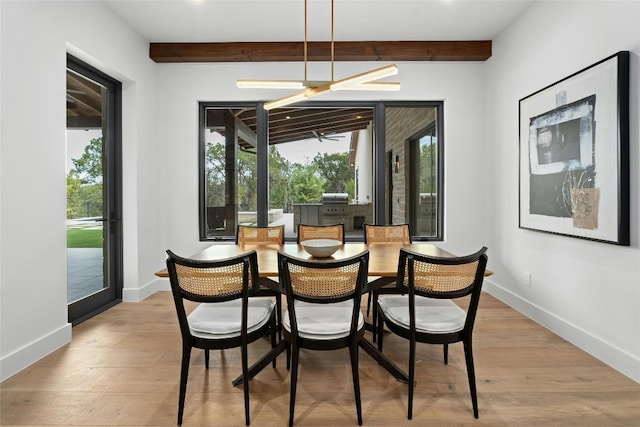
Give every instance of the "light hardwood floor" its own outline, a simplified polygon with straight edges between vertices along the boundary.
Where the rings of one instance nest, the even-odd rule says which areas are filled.
[[[406,420],[407,388],[389,375],[364,352],[360,351],[360,370],[364,426],[640,426],[640,385],[612,369],[485,293],[481,300],[474,338],[474,345],[480,419],[473,418],[461,343],[450,347],[449,365],[442,364],[442,346],[418,345],[418,374],[413,421]],[[129,426],[172,426],[176,424],[181,346],[175,311],[170,293],[160,292],[140,303],[122,303],[74,328],[71,343],[9,379],[0,385],[0,425]],[[357,425],[347,350],[324,352],[302,350],[295,420],[295,426],[328,426]],[[205,371],[202,351],[193,351],[183,426],[217,425],[222,426],[244,426],[242,386],[232,387],[231,380],[240,373],[239,350],[212,351],[211,368]],[[251,426],[283,426],[288,422],[289,378],[283,353],[275,370],[268,365],[251,383]],[[408,352],[407,342],[389,334],[385,339],[385,351],[404,369]],[[266,339],[250,346],[250,356],[253,361],[269,347]]]

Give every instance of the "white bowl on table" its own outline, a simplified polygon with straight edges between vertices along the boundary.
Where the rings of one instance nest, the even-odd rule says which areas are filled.
[[[327,258],[333,255],[342,244],[342,242],[337,240],[327,239],[312,239],[301,242],[301,244],[305,250],[307,252],[314,257],[319,258]]]

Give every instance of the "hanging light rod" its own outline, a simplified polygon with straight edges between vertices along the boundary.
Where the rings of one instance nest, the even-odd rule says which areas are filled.
[[[330,82],[321,86],[308,88],[300,92],[272,101],[266,102],[264,105],[265,110],[270,110],[302,101],[331,91],[348,90],[399,90],[400,86],[399,83],[389,82],[372,82],[375,80],[396,74],[398,70],[395,64],[390,65],[359,74],[336,81]]]
[[[400,89],[400,83],[394,82],[372,82],[368,80],[375,80],[389,76],[397,73],[397,67],[392,65],[380,69],[357,75],[341,81],[341,83],[329,81],[278,80],[252,80],[248,79],[242,80],[237,80],[237,84],[238,88],[288,89],[308,89],[323,86],[328,84],[332,86],[332,91],[341,90],[364,90],[387,91],[396,91]],[[371,74],[375,71],[379,72],[378,76]],[[392,67],[395,67],[395,73],[394,71]]]
[[[296,93],[273,101],[270,101],[264,104],[265,110],[273,109],[303,101],[309,97],[315,95],[307,94],[307,91],[312,89],[308,89],[301,92]]]
[[[304,56],[304,80],[238,80],[236,85],[240,88],[301,89],[301,92],[264,103],[264,109],[269,110],[291,104],[332,91],[347,90],[365,90],[396,91],[400,89],[400,83],[394,82],[374,82],[380,79],[397,74],[399,68],[393,64],[339,80],[334,80],[334,59],[335,55],[334,40],[334,0],[331,0],[331,81],[307,81],[307,75],[307,0],[304,0],[304,42],[303,46]]]
[[[398,70],[397,66],[394,64],[390,65],[359,74],[337,81],[332,82],[330,85],[332,91],[344,90],[348,88],[352,89],[358,87],[358,85],[367,83],[393,75],[397,74]],[[398,87],[399,90],[399,83],[397,83]]]

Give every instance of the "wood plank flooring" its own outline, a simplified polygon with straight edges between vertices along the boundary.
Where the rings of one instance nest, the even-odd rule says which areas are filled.
[[[485,293],[481,300],[474,338],[474,346],[480,419],[473,418],[461,343],[450,347],[449,365],[442,364],[442,346],[418,345],[417,382],[413,420],[407,420],[407,388],[389,375],[364,352],[360,351],[360,370],[364,426],[640,426],[640,385],[607,366]],[[176,426],[181,346],[181,340],[170,292],[159,292],[140,303],[123,303],[73,328],[73,339],[71,343],[0,384],[0,424],[4,426]],[[357,426],[348,353],[347,349],[330,352],[302,351],[294,426]],[[183,426],[243,426],[244,422],[242,386],[233,387],[230,381],[240,373],[239,350],[213,351],[210,370],[205,371],[203,351],[193,350]],[[251,426],[282,426],[288,423],[289,376],[283,354],[276,369],[267,366],[251,383]],[[407,342],[389,334],[385,339],[385,351],[401,368],[406,369]],[[250,360],[256,360],[269,346],[266,338],[250,345]]]

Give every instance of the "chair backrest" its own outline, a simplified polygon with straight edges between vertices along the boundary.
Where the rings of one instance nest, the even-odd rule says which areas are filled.
[[[297,325],[295,319],[295,307],[294,300],[298,300],[315,303],[333,303],[352,299],[354,303],[351,332],[356,333],[359,316],[361,294],[367,282],[369,251],[365,251],[348,258],[337,260],[306,260],[288,256],[282,252],[278,252],[278,264],[280,280],[286,292],[287,300],[287,306],[290,311],[292,320],[292,332],[297,335]]]
[[[258,277],[257,254],[253,251],[223,260],[209,261],[197,260],[181,257],[168,250],[166,263],[169,274],[171,287],[183,336],[189,336],[190,334],[184,303],[184,299],[203,303],[220,302],[243,298],[243,317],[246,325],[246,308],[249,291],[258,289]]]
[[[236,236],[236,244],[284,244],[284,225],[262,227],[238,225]]]
[[[458,257],[433,257],[420,254],[404,249],[400,250],[398,267],[397,286],[406,289],[409,296],[410,304],[416,295],[440,299],[453,299],[471,295],[467,312],[467,323],[464,328],[473,327],[488,258],[486,254],[487,248],[483,247],[478,251],[470,255]]]
[[[412,243],[411,234],[409,224],[387,225],[380,225],[364,224],[364,243],[397,243],[408,244]]]
[[[345,244],[345,239],[344,224],[326,225],[312,225],[298,224],[297,243],[300,243],[307,240],[316,239],[327,239],[338,240]]]

